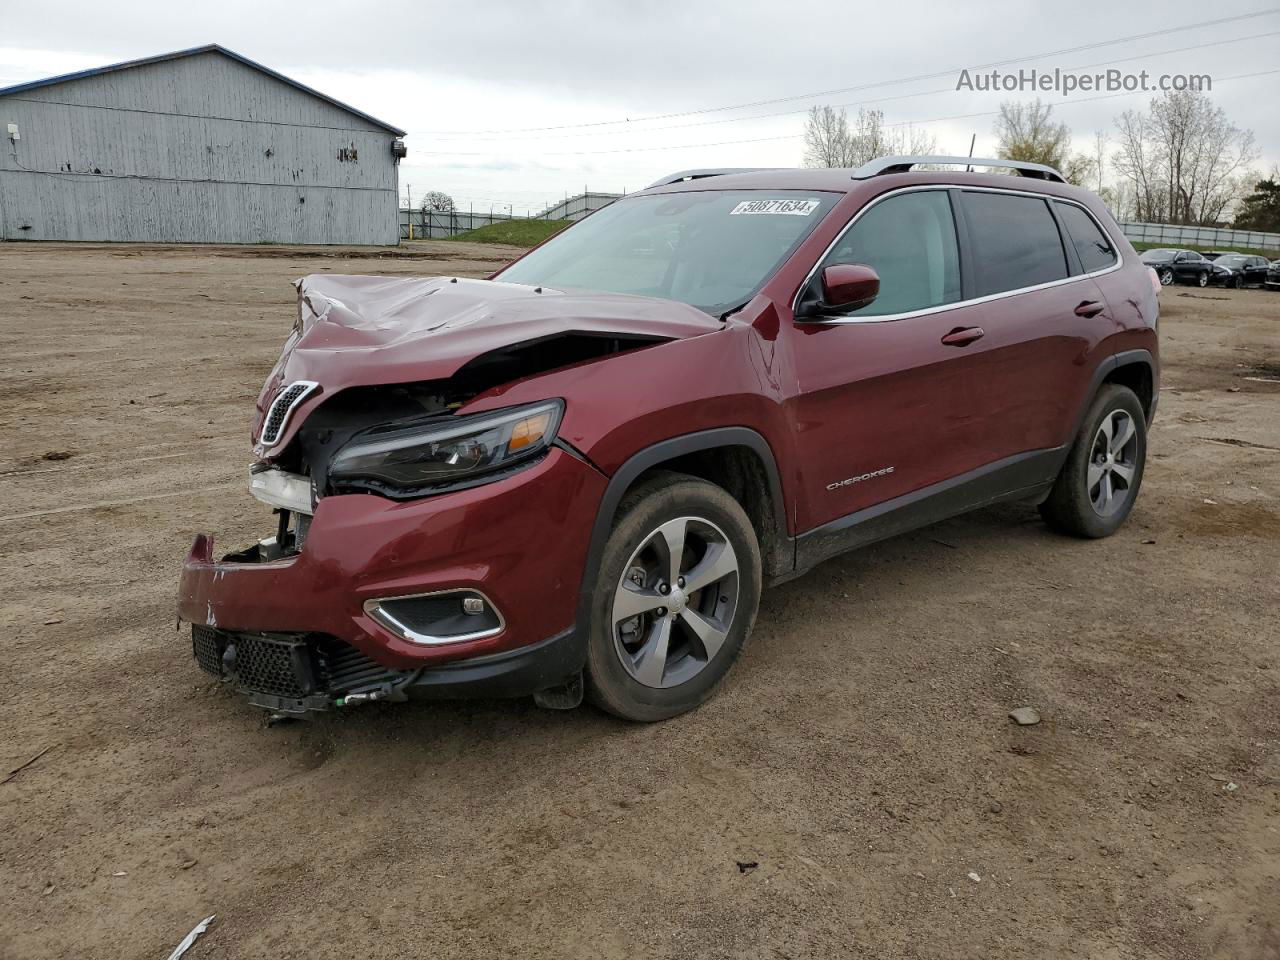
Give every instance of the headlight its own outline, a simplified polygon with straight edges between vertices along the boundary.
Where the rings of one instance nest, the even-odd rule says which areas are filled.
[[[502,470],[544,452],[556,436],[564,405],[559,399],[537,404],[446,420],[411,428],[383,428],[359,435],[336,453],[328,468],[329,481],[338,486],[362,486],[406,492],[461,483]]]

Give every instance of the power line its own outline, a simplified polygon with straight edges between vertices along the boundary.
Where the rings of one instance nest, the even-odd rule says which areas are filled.
[[[736,117],[630,130],[570,133],[551,133],[515,139],[572,138],[618,136],[691,128],[806,114],[810,108],[805,108]],[[1062,73],[1073,73],[1130,62],[1271,37],[1280,36],[1280,30],[1222,40],[1206,42],[1193,45],[1076,66],[1062,69]],[[858,107],[925,96],[932,96],[956,92],[954,87],[868,99],[832,105],[838,108]],[[506,136],[463,137],[454,135],[466,142],[507,142],[513,138]],[[429,134],[417,134],[421,136],[434,136]]]
[[[964,69],[978,71],[1088,50],[1196,29],[1202,29],[1207,25],[1202,21],[1191,24],[1085,44],[1041,53],[906,77],[860,84],[852,86],[743,103],[630,118],[550,126],[466,131],[436,131],[430,135],[502,134],[561,130],[629,124],[669,119],[769,105],[923,80],[955,75]],[[1237,22],[1280,13],[1280,8],[1269,8],[1264,10],[1218,19],[1213,25]]]
[[[552,151],[540,152],[539,156],[581,156],[663,151],[667,150],[692,149],[798,139],[803,136],[802,132],[777,136],[715,142],[644,147],[637,147],[590,151]],[[938,117],[922,120],[902,121],[884,124],[884,126],[905,126],[997,115],[1000,111],[994,110]],[[1145,90],[1102,95],[1065,101],[1055,106],[1063,106],[1149,94],[1153,91]],[[1271,75],[1280,73],[1280,69],[1217,78],[1218,83]],[[417,151],[432,156],[488,156],[483,152],[462,152],[456,153],[433,151]]]

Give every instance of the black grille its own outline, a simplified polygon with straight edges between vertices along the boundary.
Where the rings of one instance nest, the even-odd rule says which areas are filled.
[[[194,625],[192,629],[193,647],[195,659],[202,670],[217,677],[223,677],[222,656],[225,649],[225,641],[219,631],[206,626]]]
[[[404,678],[405,672],[384,667],[357,649],[332,637],[318,634],[304,635],[246,633],[226,631],[202,625],[192,625],[193,651],[200,669],[217,677],[234,680],[241,691],[294,700],[321,695],[337,695],[378,688]]]
[[[297,699],[314,692],[314,684],[310,682],[310,657],[305,643],[297,640],[277,640],[249,635],[239,635],[234,638],[235,656],[231,666],[242,688],[275,696]]]
[[[268,415],[261,432],[260,442],[268,447],[276,442],[292,408],[312,387],[309,383],[297,382],[286,387],[275,397],[268,411]]]

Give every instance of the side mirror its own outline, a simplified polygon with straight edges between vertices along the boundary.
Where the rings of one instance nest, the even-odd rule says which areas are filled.
[[[818,317],[828,314],[850,312],[865,307],[874,301],[878,295],[880,286],[879,276],[872,267],[862,264],[832,264],[823,269],[820,276],[821,290],[821,300],[811,304],[806,314]]]

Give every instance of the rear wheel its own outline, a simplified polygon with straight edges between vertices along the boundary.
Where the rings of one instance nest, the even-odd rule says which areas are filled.
[[[1209,282],[1209,273],[1206,271],[1202,271],[1198,276],[1198,286],[1202,288],[1207,286]]]
[[[722,488],[682,474],[663,473],[642,484],[624,499],[602,557],[592,604],[587,666],[589,696],[602,709],[628,720],[650,722],[672,717],[696,707],[711,695],[743,650],[756,615],[761,587],[761,557],[755,534],[742,507]]]
[[[1040,507],[1041,514],[1050,526],[1062,532],[1085,538],[1098,538],[1111,535],[1124,523],[1136,499],[1144,471],[1146,448],[1146,420],[1140,401],[1129,388],[1116,384],[1105,384],[1091,405],[1066,461],[1048,497]]]

